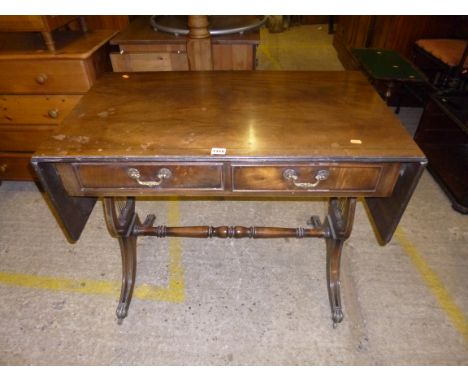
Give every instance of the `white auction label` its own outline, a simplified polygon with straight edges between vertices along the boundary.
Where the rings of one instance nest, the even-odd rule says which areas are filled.
[[[211,155],[225,155],[226,153],[226,148],[212,148],[211,151]]]

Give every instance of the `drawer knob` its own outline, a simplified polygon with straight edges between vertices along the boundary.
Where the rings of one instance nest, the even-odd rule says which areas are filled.
[[[128,176],[136,181],[138,184],[149,187],[153,187],[161,185],[165,179],[168,179],[172,177],[172,171],[167,168],[161,168],[156,175],[156,176],[158,180],[154,181],[144,181],[140,180],[141,175],[140,174],[139,170],[135,168],[130,168],[127,172]]]
[[[58,118],[59,114],[59,110],[57,109],[50,109],[48,112],[48,116],[51,118],[55,119]]]
[[[35,79],[37,83],[42,85],[42,84],[46,83],[46,82],[48,78],[46,74],[38,74]]]
[[[296,187],[304,189],[309,189],[314,188],[319,185],[321,181],[328,179],[329,175],[329,171],[323,169],[316,172],[315,178],[315,182],[311,183],[305,182],[297,182],[298,178],[297,171],[293,169],[286,169],[283,173],[283,177],[288,181],[292,182]]]

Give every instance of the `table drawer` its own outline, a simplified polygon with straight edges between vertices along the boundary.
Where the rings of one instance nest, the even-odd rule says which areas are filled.
[[[32,153],[10,153],[0,152],[0,180],[34,180],[36,177],[30,162],[31,160]]]
[[[24,125],[29,124],[59,124],[78,102],[83,95],[2,95],[0,98],[0,124],[20,124]]]
[[[118,53],[111,53],[110,57],[111,59],[113,70],[115,72],[128,72],[151,71],[183,71],[188,70],[188,59],[186,53],[170,53],[164,52],[154,53],[137,52],[133,53],[126,53],[122,54]]]
[[[286,192],[332,194],[342,193],[352,195],[361,195],[372,194],[376,196],[385,196],[390,195],[398,175],[399,164],[366,164],[344,163],[315,163],[313,164],[290,164],[254,165],[233,165],[232,172],[232,189],[236,192]]]
[[[174,53],[178,54],[186,52],[186,44],[161,44],[150,43],[146,44],[119,44],[120,51],[123,53],[146,52],[146,53],[150,52],[157,53],[163,52]]]
[[[89,194],[97,191],[100,195],[107,193],[130,193],[137,190],[136,194],[145,193],[160,193],[166,191],[214,190],[220,190],[224,189],[223,172],[223,163],[208,164],[186,163],[182,164],[174,163],[130,163],[121,164],[61,164],[57,166],[68,191],[72,194]]]
[[[83,60],[51,60],[46,59],[42,60],[0,60],[0,92],[5,93],[32,93],[37,94],[60,93],[83,93],[88,91],[91,86],[95,75],[92,71],[93,69]]]

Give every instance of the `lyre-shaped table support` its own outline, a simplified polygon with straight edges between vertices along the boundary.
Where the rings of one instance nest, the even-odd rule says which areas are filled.
[[[314,237],[325,238],[327,247],[327,281],[334,328],[343,318],[340,293],[340,261],[342,249],[344,242],[350,235],[352,227],[356,202],[356,198],[331,198],[329,202],[328,213],[322,225],[318,216],[312,216],[309,223],[311,228],[256,227],[226,226],[215,227],[207,226],[170,227],[162,226],[152,226],[156,216],[149,214],[142,224],[135,210],[135,198],[129,197],[123,200],[106,197],[104,201],[105,218],[111,235],[118,239],[121,251],[122,261],[122,282],[121,293],[116,313],[119,324],[127,315],[134,289],[136,274],[136,244],[138,236],[175,237],[208,238],[216,237],[221,238],[297,238]]]
[[[330,235],[326,237],[327,263],[327,279],[329,296],[333,323],[334,327],[343,320],[343,312],[341,303],[340,282],[340,271],[341,253],[345,240],[350,236],[354,219],[354,215],[356,203],[356,198],[342,198],[340,199],[332,198],[329,202],[328,214],[325,221],[325,226],[329,228]]]
[[[135,283],[136,275],[136,250],[137,236],[134,232],[135,225],[139,224],[139,220],[138,216],[135,212],[135,198],[127,198],[126,203],[112,198],[104,198],[104,212],[107,225],[111,235],[117,238],[120,246],[122,261],[122,281],[120,298],[116,313],[119,324],[127,315],[131,300]]]

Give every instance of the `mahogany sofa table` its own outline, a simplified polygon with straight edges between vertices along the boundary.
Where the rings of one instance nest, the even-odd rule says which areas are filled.
[[[105,74],[80,101],[56,134],[45,141],[31,161],[69,240],[77,241],[97,199],[103,197],[106,221],[111,234],[119,239],[123,268],[122,287],[117,313],[120,322],[127,315],[135,283],[136,267],[136,239],[141,235],[161,237],[240,238],[320,237],[326,240],[327,280],[333,324],[340,322],[343,317],[340,295],[340,260],[343,244],[351,232],[357,198],[363,196],[381,242],[386,243],[390,240],[426,164],[424,155],[360,72],[160,72],[156,73]],[[306,228],[211,226],[176,227],[154,226],[154,215],[149,215],[142,223],[135,211],[135,196],[171,196],[280,197],[329,197],[328,213],[323,221],[314,215]]]

